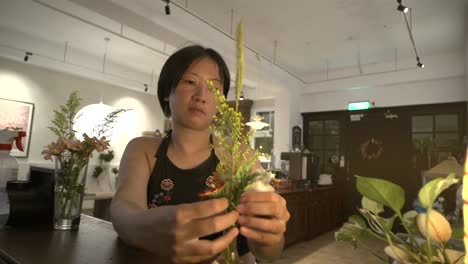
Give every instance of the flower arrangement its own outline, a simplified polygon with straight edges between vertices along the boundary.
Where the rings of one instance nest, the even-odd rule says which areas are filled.
[[[254,153],[249,147],[250,140],[254,131],[243,133],[245,125],[243,121],[242,114],[238,111],[240,95],[242,90],[244,60],[243,55],[243,26],[240,22],[237,29],[237,63],[236,86],[236,99],[235,109],[228,105],[224,96],[214,85],[212,81],[207,82],[218,103],[218,111],[210,127],[215,139],[212,146],[220,159],[219,163],[214,174],[214,178],[211,189],[200,194],[200,196],[214,198],[224,197],[228,199],[229,203],[228,211],[234,210],[239,203],[242,194],[246,191],[254,189],[260,191],[271,191],[274,189],[269,184],[273,175],[263,170],[259,170],[252,172],[253,167],[258,162],[259,152]],[[231,245],[224,253],[224,263],[231,263],[236,261],[235,253],[235,240]]]
[[[446,178],[437,178],[424,185],[418,193],[419,204],[416,211],[409,211],[403,214],[401,211],[405,202],[405,192],[400,186],[381,179],[361,177],[357,176],[357,189],[363,197],[362,206],[359,211],[362,216],[352,215],[339,231],[334,234],[337,241],[349,241],[354,247],[362,246],[379,258],[386,262],[383,258],[369,248],[364,242],[373,237],[384,241],[390,244],[383,250],[389,257],[403,264],[408,263],[430,263],[447,264],[460,263],[464,253],[450,248],[450,243],[446,243],[452,238],[452,229],[446,218],[432,207],[437,198],[445,189],[458,182],[453,173]],[[402,236],[391,232],[397,218],[401,223],[406,233]],[[392,210],[394,215],[386,219],[380,215],[383,211],[384,206]]]
[[[97,129],[97,137],[90,137],[86,134],[83,134],[83,141],[76,139],[73,127],[74,122],[81,101],[76,90],[70,94],[65,105],[61,105],[59,110],[54,110],[54,118],[52,121],[52,126],[48,127],[57,137],[57,140],[48,145],[42,152],[44,159],[52,161],[52,157],[54,157],[56,166],[55,201],[55,219],[67,219],[67,226],[69,222],[78,217],[81,212],[82,195],[84,193],[88,162],[94,151],[103,152],[109,148],[109,142],[106,138],[105,133],[110,129],[116,118],[121,113],[128,110],[123,109],[119,109],[109,114],[103,123]],[[58,226],[54,224],[56,228],[62,228]],[[62,229],[69,229],[66,226]]]

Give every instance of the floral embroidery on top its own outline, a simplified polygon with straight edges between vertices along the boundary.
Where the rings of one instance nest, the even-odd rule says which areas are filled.
[[[154,194],[150,204],[148,204],[148,208],[153,208],[162,204],[170,202],[172,199],[172,191],[175,186],[174,182],[170,179],[166,179],[168,178],[162,180],[160,185],[161,191],[158,193]]]
[[[174,184],[171,179],[165,179],[161,182],[160,186],[162,190],[168,191],[168,192],[172,190],[174,186]]]
[[[214,188],[215,187],[214,184],[214,176],[210,176],[208,177],[207,177],[205,181],[205,185],[210,188]]]

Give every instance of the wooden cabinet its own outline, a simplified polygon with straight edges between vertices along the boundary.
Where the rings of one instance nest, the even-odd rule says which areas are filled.
[[[285,242],[286,246],[299,242],[311,239],[323,233],[334,229],[340,225],[343,221],[342,198],[337,187],[324,187],[320,188],[315,188],[311,190],[285,192],[279,193],[287,200],[287,207],[292,217],[287,224],[287,229],[285,235]]]

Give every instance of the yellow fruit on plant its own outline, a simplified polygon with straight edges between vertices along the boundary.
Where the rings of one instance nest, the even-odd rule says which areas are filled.
[[[436,242],[441,242],[445,243],[451,238],[452,234],[452,230],[449,223],[443,215],[436,211],[432,210],[429,214],[429,218],[427,213],[422,213],[417,215],[416,219],[416,223],[419,231],[426,239],[428,239],[427,235],[429,232],[430,240]],[[429,219],[428,224],[428,228],[426,228],[426,222],[427,216]]]

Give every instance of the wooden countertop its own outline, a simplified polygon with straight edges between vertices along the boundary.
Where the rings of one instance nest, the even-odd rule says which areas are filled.
[[[116,264],[125,264],[129,263],[150,264],[158,263],[157,259],[149,253],[128,247],[124,243],[120,241],[110,222],[105,221],[82,214],[79,231],[65,231],[55,230],[37,227],[28,227],[22,228],[16,227],[0,228],[0,263],[15,264],[35,264],[39,263],[56,264]]]

